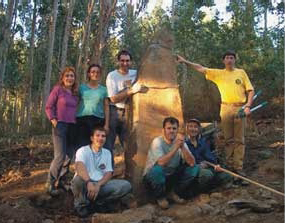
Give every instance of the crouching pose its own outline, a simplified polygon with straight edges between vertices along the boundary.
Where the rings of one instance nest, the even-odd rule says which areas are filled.
[[[233,179],[229,174],[222,172],[219,165],[217,165],[214,168],[208,165],[205,161],[210,162],[214,164],[217,164],[217,160],[215,155],[211,152],[209,144],[206,141],[200,134],[200,127],[201,129],[200,121],[196,119],[190,119],[186,125],[187,136],[186,143],[191,152],[195,158],[197,166],[199,167],[199,173],[197,179],[196,186],[194,183],[192,192],[196,193],[202,192],[206,192],[215,187],[229,182]]]
[[[156,137],[153,141],[149,150],[143,180],[149,192],[156,200],[159,206],[164,209],[169,208],[168,198],[177,203],[183,203],[186,201],[181,198],[187,190],[194,179],[198,174],[198,168],[195,164],[195,160],[193,156],[184,141],[184,135],[178,133],[179,121],[175,118],[169,117],[163,120],[163,136]]]
[[[76,153],[75,164],[76,172],[72,182],[72,189],[74,196],[74,206],[79,216],[84,217],[91,213],[95,203],[107,203],[121,200],[122,201],[129,202],[130,193],[132,188],[130,183],[128,181],[119,179],[111,179],[113,170],[112,167],[112,159],[111,152],[103,147],[106,140],[106,133],[104,127],[96,127],[91,134],[91,145],[81,147]]]

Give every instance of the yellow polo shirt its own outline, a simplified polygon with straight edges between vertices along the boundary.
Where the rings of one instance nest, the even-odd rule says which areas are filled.
[[[233,71],[229,71],[225,69],[206,69],[206,78],[212,81],[218,86],[221,96],[222,102],[229,103],[245,103],[247,99],[246,92],[247,91],[254,90],[254,89],[246,73],[243,69],[239,69],[235,68]]]

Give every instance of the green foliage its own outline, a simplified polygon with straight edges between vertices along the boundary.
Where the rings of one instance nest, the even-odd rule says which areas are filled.
[[[132,5],[124,4],[119,4],[111,18],[107,38],[107,43],[102,55],[103,75],[102,83],[105,83],[106,74],[116,67],[116,53],[123,48],[130,50],[134,58],[134,67],[139,67],[141,60],[148,45],[152,42],[155,32],[164,25],[171,26],[176,40],[174,52],[185,56],[188,59],[208,67],[223,68],[221,56],[225,50],[232,49],[238,53],[237,66],[246,70],[250,77],[256,89],[262,89],[268,101],[283,94],[284,66],[284,4],[283,0],[277,3],[266,0],[251,1],[254,3],[249,5],[250,1],[229,1],[227,9],[233,16],[228,23],[224,23],[218,11],[210,21],[201,7],[206,6],[213,6],[215,2],[211,0],[188,0],[176,1],[173,17],[158,5],[150,14],[142,11],[146,6],[147,0],[138,1],[137,11]],[[34,6],[33,1],[19,1],[17,12],[17,19],[14,18],[11,30],[11,40],[9,45],[4,82],[4,97],[8,95],[9,101],[1,101],[0,108],[0,122],[8,126],[8,119],[15,119],[15,112],[19,113],[14,106],[17,95],[19,104],[23,104],[28,84],[27,78],[28,58],[30,48],[29,43],[31,32],[32,15]],[[38,0],[37,16],[32,88],[32,97],[34,109],[32,109],[32,131],[38,131],[40,125],[41,115],[40,111],[43,86],[47,64],[47,45],[48,41],[49,19],[52,9],[52,2],[45,0]],[[82,36],[87,10],[88,1],[75,1],[71,30],[68,45],[67,65],[75,66],[82,46]],[[52,63],[52,70],[51,87],[57,82],[58,78],[64,29],[67,12],[66,1],[60,1],[55,34],[55,44]],[[88,47],[89,56],[94,51],[93,42],[97,34],[99,18],[99,4],[97,0],[91,19],[90,41]],[[278,20],[278,25],[266,29],[261,22],[266,14],[274,13]],[[0,2],[0,30],[4,30],[5,14],[7,7],[7,2]],[[179,79],[182,83],[189,81],[184,77],[191,77],[192,70],[183,70],[180,66],[179,71]],[[0,32],[0,47],[3,39],[3,32]],[[4,128],[1,124],[2,132],[12,128]],[[81,71],[77,71],[82,75]]]
[[[246,70],[250,77],[256,89],[261,89],[266,92],[265,97],[269,99],[283,94],[283,90],[284,44],[284,30],[281,21],[284,21],[284,17],[280,18],[280,24],[267,32],[267,36],[262,35],[263,29],[257,29],[259,17],[263,17],[264,10],[262,7],[266,6],[273,12],[278,13],[284,11],[284,3],[279,3],[275,8],[264,0],[262,4],[254,4],[250,7],[246,1],[231,1],[227,9],[232,15],[231,20],[227,23],[222,23],[217,14],[213,20],[206,22],[204,20],[205,14],[199,10],[202,5],[198,5],[191,1],[183,1],[178,6],[176,14],[178,18],[175,22],[174,29],[176,40],[180,40],[176,44],[176,51],[192,61],[200,63],[208,67],[223,68],[221,55],[227,50],[230,49],[236,50],[238,57],[237,66]]]

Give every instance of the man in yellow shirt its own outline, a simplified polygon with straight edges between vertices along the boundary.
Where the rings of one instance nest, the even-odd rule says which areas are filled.
[[[239,69],[235,67],[236,55],[233,51],[227,51],[223,56],[224,69],[211,69],[195,63],[188,61],[181,56],[177,55],[178,59],[178,62],[187,64],[188,65],[197,71],[204,74],[207,79],[213,81],[217,86],[220,92],[222,101],[220,114],[221,118],[221,125],[225,139],[225,151],[227,166],[238,173],[242,173],[244,153],[245,153],[245,142],[244,138],[245,120],[244,118],[238,118],[237,114],[240,108],[245,104],[244,111],[245,115],[249,116],[254,94],[254,89],[246,73],[243,69]]]

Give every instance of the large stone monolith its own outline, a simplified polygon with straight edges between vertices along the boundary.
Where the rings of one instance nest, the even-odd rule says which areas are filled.
[[[125,156],[126,170],[126,176],[131,180],[135,194],[139,197],[141,201],[145,200],[145,191],[142,182],[142,176],[149,148],[151,143],[154,138],[162,134],[162,123],[164,119],[169,116],[176,117],[180,122],[180,126],[183,126],[183,117],[186,119],[196,117],[208,122],[219,119],[219,115],[220,97],[217,88],[211,83],[201,76],[187,77],[187,82],[182,82],[180,88],[177,81],[177,67],[176,56],[172,51],[174,40],[170,30],[163,28],[155,37],[153,43],[147,49],[143,58],[138,74],[138,78],[137,82],[148,87],[148,92],[134,95],[131,101],[128,113],[129,119],[129,136],[127,143]],[[180,92],[183,85],[185,89],[182,94],[183,100],[183,110]]]
[[[193,70],[189,70],[192,72],[187,74],[187,78],[181,82],[180,86],[183,109],[184,119],[186,120],[194,117],[198,119],[203,122],[211,122],[220,119],[220,107],[221,99],[220,94],[218,88],[215,83],[206,79],[204,75],[195,73],[195,75]]]
[[[129,117],[130,117],[129,124],[130,130],[126,154],[126,174],[130,179],[134,188],[135,194],[141,199],[145,198],[144,189],[142,185],[142,176],[147,156],[148,150],[153,139],[162,134],[162,125],[163,119],[169,116],[176,117],[183,126],[183,115],[181,99],[177,82],[176,65],[176,58],[172,53],[173,37],[169,30],[163,29],[156,37],[154,43],[149,46],[142,60],[142,63],[139,70],[137,82],[148,87],[148,92],[143,94],[135,94],[132,100]]]

